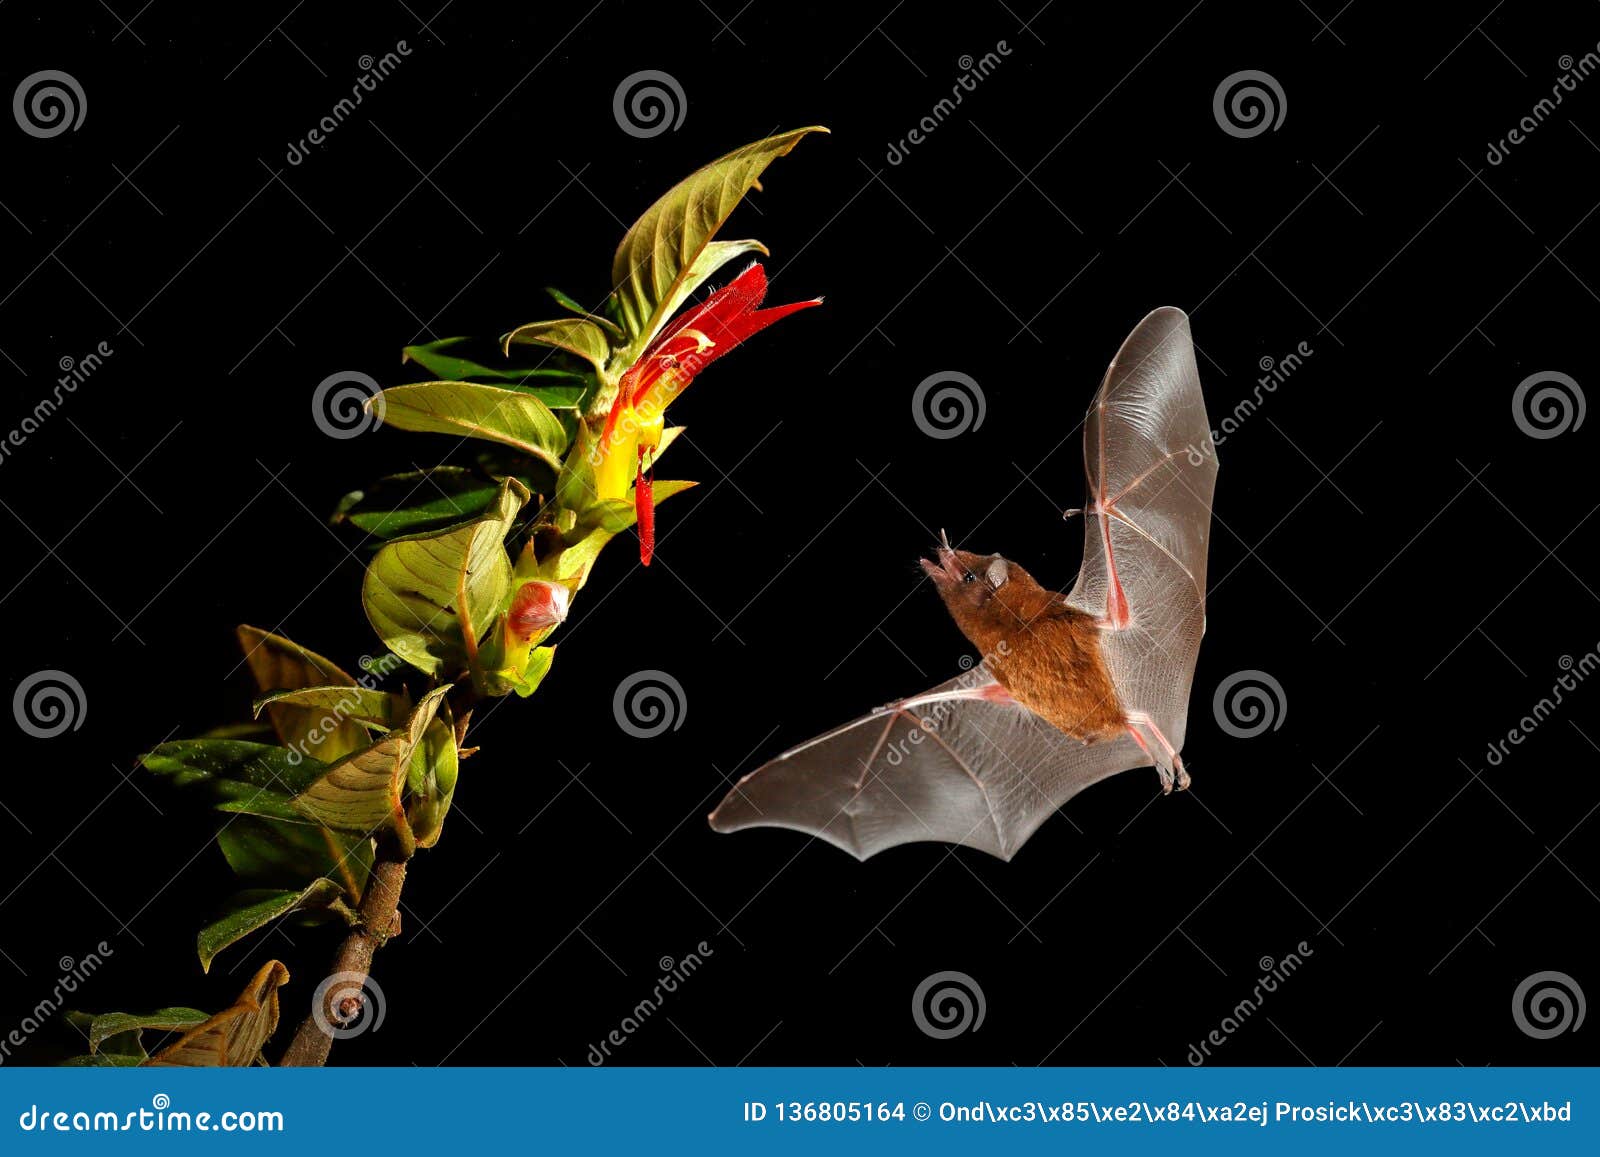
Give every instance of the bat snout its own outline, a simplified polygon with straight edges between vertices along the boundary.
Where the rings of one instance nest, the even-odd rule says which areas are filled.
[[[954,550],[944,541],[935,550],[936,560],[924,559],[919,560],[924,573],[938,585],[961,581],[964,576],[964,570]]]

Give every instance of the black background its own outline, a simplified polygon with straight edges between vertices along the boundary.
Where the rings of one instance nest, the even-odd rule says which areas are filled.
[[[829,124],[774,167],[724,235],[766,241],[775,301],[828,295],[707,372],[672,415],[691,429],[665,470],[706,484],[662,508],[659,563],[647,571],[618,543],[577,605],[546,688],[487,713],[442,843],[413,866],[404,935],[378,958],[384,1025],[335,1049],[338,1063],[576,1064],[652,990],[661,960],[710,945],[706,966],[615,1054],[617,1063],[1184,1064],[1186,1055],[1301,940],[1313,954],[1216,1054],[1217,1063],[1593,1063],[1595,1026],[1538,1041],[1517,1029],[1511,995],[1527,975],[1557,969],[1596,993],[1596,687],[1583,686],[1498,767],[1484,753],[1600,641],[1592,420],[1552,440],[1527,437],[1512,419],[1512,390],[1532,372],[1558,370],[1593,388],[1600,79],[1587,80],[1497,166],[1484,156],[1600,37],[1594,5],[1438,6],[1432,19],[1381,4],[1015,5],[588,4],[241,6],[199,17],[180,4],[5,5],[5,94],[39,68],[69,71],[85,89],[89,115],[77,131],[37,140],[6,123],[0,341],[7,428],[51,390],[59,362],[108,341],[115,354],[0,470],[5,692],[42,667],[68,670],[86,689],[83,726],[56,739],[5,736],[0,951],[8,1023],[51,991],[59,964],[107,940],[115,953],[75,1002],[90,1009],[224,1005],[269,954],[290,964],[285,1021],[297,1019],[333,945],[326,931],[277,930],[199,973],[191,935],[231,884],[205,829],[132,768],[140,750],[242,716],[250,699],[230,633],[240,620],[275,628],[346,663],[377,649],[357,601],[362,559],[322,521],[345,490],[451,452],[451,441],[387,431],[335,442],[311,421],[312,388],[342,369],[401,382],[401,345],[551,316],[543,284],[597,300],[620,232],[655,196],[707,159],[782,127]],[[1185,751],[1195,791],[1163,800],[1150,770],[1124,774],[1078,797],[1009,864],[931,844],[900,848],[864,865],[789,832],[713,836],[702,818],[732,778],[824,727],[950,676],[966,647],[914,567],[938,530],[1069,586],[1081,540],[1058,516],[1082,497],[1075,427],[1107,360],[1139,317],[1166,303],[1190,310],[1213,422],[1252,392],[1261,359],[1314,351],[1221,448],[1209,613]],[[612,721],[613,689],[643,667],[668,670],[686,691],[683,726],[654,741],[629,738]],[[972,374],[987,399],[983,426],[946,442],[919,433],[909,407],[916,383],[947,369]],[[946,1041],[919,1032],[909,1005],[920,980],[946,968],[970,974],[987,998],[983,1027]],[[1211,106],[1219,82],[1243,68],[1270,72],[1287,96],[1283,124],[1251,139],[1223,133]],[[681,128],[642,140],[618,128],[612,93],[642,68],[670,72],[688,102]],[[1211,694],[1237,670],[1265,671],[1284,688],[1280,726],[1248,740],[1218,726]],[[292,167],[285,152],[400,39],[412,54],[310,158]],[[1000,40],[1011,54],[898,166],[885,155]],[[70,1042],[39,1034],[36,1059]]]

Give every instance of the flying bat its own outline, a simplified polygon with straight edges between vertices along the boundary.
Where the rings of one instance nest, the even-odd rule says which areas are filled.
[[[740,780],[708,818],[719,833],[764,826],[794,829],[819,837],[862,859],[900,844],[927,840],[970,846],[1009,861],[1041,824],[1076,793],[1120,771],[1154,766],[1165,792],[1190,785],[1181,754],[1195,662],[1204,630],[1207,549],[1217,462],[1185,313],[1165,307],[1145,316],[1116,354],[1083,421],[1087,504],[1065,515],[1083,517],[1085,544],[1082,566],[1070,593],[1049,591],[1013,560],[953,549],[942,534],[935,561],[921,562],[953,619],[982,658],[957,678],[884,707],[786,752]]]

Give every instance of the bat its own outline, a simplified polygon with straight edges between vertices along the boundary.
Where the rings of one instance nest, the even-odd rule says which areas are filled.
[[[1154,766],[1164,792],[1188,787],[1190,779],[1181,757],[1194,668],[1205,625],[1206,561],[1217,463],[1186,314],[1164,307],[1145,316],[1118,350],[1083,421],[1086,505],[1064,515],[1083,518],[1085,541],[1082,565],[1070,593],[1052,592],[1008,558],[953,549],[942,532],[933,560],[920,563],[954,621],[982,658],[955,679],[881,708],[784,753],[738,781],[708,818],[716,832],[780,826],[817,836],[862,859],[903,843],[933,841],[974,847],[1008,861],[1046,819],[1078,792],[1123,770]]]

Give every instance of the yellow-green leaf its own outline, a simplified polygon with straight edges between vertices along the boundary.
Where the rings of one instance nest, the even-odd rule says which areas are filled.
[[[264,694],[321,685],[356,686],[356,680],[333,662],[283,637],[253,626],[242,625],[237,628],[237,636],[259,690]],[[366,744],[366,734],[360,726],[347,722],[329,729],[315,729],[316,714],[285,703],[268,710],[268,717],[283,744],[325,762],[338,758]],[[310,737],[313,730],[318,732],[315,738]]]
[[[529,392],[505,387],[460,381],[435,381],[392,387],[383,391],[385,423],[407,431],[440,433],[478,438],[505,444],[559,469],[567,439],[559,418],[541,401]]]
[[[528,323],[513,330],[502,339],[502,347],[508,354],[511,344],[539,344],[562,350],[588,360],[599,374],[603,370],[610,353],[610,341],[605,330],[589,318],[575,317]]]
[[[598,502],[591,506],[577,522],[575,534],[581,534],[594,527],[600,527],[613,535],[634,526],[636,519],[636,503],[632,500],[612,499]],[[678,480],[659,480],[653,483],[653,501],[657,504],[696,485],[694,481]]]
[[[435,717],[451,686],[447,684],[429,693],[419,702],[404,724],[367,749],[356,753],[330,768],[293,801],[297,811],[332,829],[369,834],[388,824],[403,838],[410,835],[402,805],[402,788],[405,783],[415,749]]]
[[[279,1020],[278,989],[289,980],[288,970],[280,961],[272,960],[262,966],[233,1005],[188,1031],[175,1042],[154,1054],[145,1064],[152,1066],[210,1067],[223,1066],[241,1067],[253,1064],[259,1059],[262,1047],[275,1031]]]
[[[503,607],[508,596],[513,569],[503,542],[516,516],[531,495],[517,479],[506,478],[492,508],[479,518],[439,532],[394,539],[375,553],[363,582],[363,603],[372,626],[389,649],[426,674],[437,675],[447,666],[475,666],[478,643]]]
[[[711,272],[702,261],[703,253],[730,214],[773,160],[788,153],[800,139],[813,132],[827,132],[820,126],[810,126],[745,145],[701,168],[654,203],[629,229],[613,257],[612,276],[623,324],[633,341],[631,352],[638,352],[688,294],[682,287],[692,273],[699,273],[702,281]],[[745,249],[719,250],[712,268]],[[754,243],[729,243],[752,247]]]
[[[252,711],[258,718],[262,711],[284,706],[304,708],[315,721],[315,727],[325,728],[340,720],[353,720],[365,728],[378,727],[387,730],[397,726],[409,711],[411,705],[408,697],[358,686],[334,686],[303,687],[297,690],[276,692],[256,700]]]
[[[441,717],[430,722],[412,752],[407,779],[406,817],[419,848],[432,847],[437,841],[453,797],[459,770],[459,756],[454,728]]]

